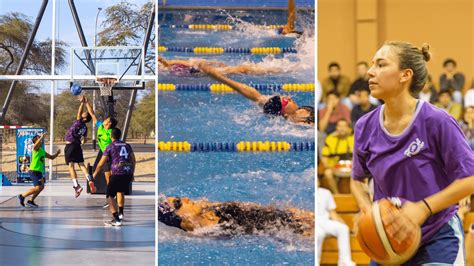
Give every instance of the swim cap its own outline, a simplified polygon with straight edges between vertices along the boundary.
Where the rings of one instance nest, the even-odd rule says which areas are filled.
[[[265,114],[276,115],[281,115],[282,108],[282,104],[280,96],[273,96],[265,103],[263,107],[263,111]]]
[[[162,194],[161,194],[158,199],[158,220],[166,225],[176,227],[182,229],[181,227],[181,223],[182,219],[175,213],[175,209],[167,202],[166,198],[167,197]]]

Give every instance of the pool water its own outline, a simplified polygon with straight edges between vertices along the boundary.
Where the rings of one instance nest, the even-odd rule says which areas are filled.
[[[284,208],[292,207],[307,210],[314,210],[314,175],[314,151],[304,152],[253,153],[212,152],[192,153],[160,152],[158,156],[158,192],[170,196],[188,197],[192,199],[206,198],[211,201],[229,201],[252,202]],[[257,28],[252,23],[284,24],[287,17],[277,12],[250,11],[229,13],[222,11],[217,16],[208,10],[188,11],[166,11],[159,14],[159,24],[221,23],[235,19],[248,19],[251,23],[244,23],[240,31],[192,31],[183,29],[161,28],[159,32],[159,45],[171,47],[217,46],[238,48],[263,46],[294,47],[300,52],[295,54],[263,55],[236,54],[198,55],[190,53],[160,53],[166,59],[185,59],[196,57],[220,61],[230,65],[252,62],[260,64],[264,67],[278,66],[284,69],[283,73],[269,76],[230,75],[232,79],[246,83],[262,84],[273,83],[314,83],[314,36],[309,35],[299,39],[279,36],[274,32]],[[263,141],[314,142],[314,128],[302,125],[291,124],[281,118],[270,118],[262,114],[261,108],[236,93],[218,93],[187,91],[160,91],[158,95],[158,140],[164,141],[215,142]],[[298,265],[314,265],[314,240],[310,237],[305,237],[282,231],[275,235],[239,236],[228,238],[214,238],[206,236],[197,236],[159,223],[158,234],[159,265],[211,264],[216,265],[238,264],[245,265],[283,264]],[[159,73],[159,83],[190,84],[219,83],[208,77],[178,77],[164,71]],[[308,92],[278,93],[289,95],[300,105],[314,106],[314,93]],[[305,28],[311,28],[312,21],[307,16],[306,20],[297,22]],[[277,93],[264,92],[269,95]]]

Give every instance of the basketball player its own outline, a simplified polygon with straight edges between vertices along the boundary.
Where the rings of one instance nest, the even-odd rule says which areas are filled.
[[[374,200],[390,197],[398,197],[402,204],[400,211],[388,214],[383,221],[390,236],[401,242],[414,233],[421,225],[422,235],[422,242],[416,254],[405,265],[464,265],[463,235],[462,224],[456,213],[457,202],[474,192],[474,154],[470,149],[457,122],[446,112],[426,102],[418,100],[417,96],[427,80],[427,71],[426,62],[430,59],[429,46],[425,45],[421,48],[402,42],[388,42],[377,51],[373,59],[373,66],[368,70],[370,94],[385,103],[359,119],[355,126],[355,145],[353,157],[353,168],[351,189],[361,209],[366,213],[371,205],[371,200],[363,188],[365,179],[372,177],[374,181]]]
[[[26,202],[26,206],[35,208],[39,207],[34,201],[44,188],[45,180],[43,173],[45,166],[45,158],[53,160],[61,153],[59,149],[53,156],[46,152],[42,146],[44,137],[46,133],[33,136],[33,144],[32,157],[29,174],[32,181],[34,187],[30,189],[26,192],[18,195],[17,197],[19,202],[21,206],[25,207],[25,200],[28,196],[32,195],[31,199]]]
[[[77,114],[76,119],[70,127],[67,132],[65,137],[66,145],[64,150],[66,163],[68,166],[71,178],[73,183],[73,187],[75,191],[75,198],[79,197],[83,189],[80,185],[77,180],[77,174],[75,168],[75,164],[78,164],[81,170],[89,183],[90,188],[92,193],[95,193],[96,190],[91,175],[89,175],[87,169],[84,164],[83,151],[81,145],[85,144],[87,140],[87,128],[86,124],[92,119],[91,115],[87,112],[83,112],[84,105],[86,97],[82,96],[80,105]]]
[[[89,102],[86,97],[86,106],[88,111],[92,117],[93,123],[95,123],[97,128],[97,143],[99,147],[99,152],[96,159],[97,164],[103,153],[108,145],[112,142],[111,135],[112,129],[116,127],[117,123],[116,119],[110,116],[106,118],[103,122],[97,119],[97,117],[91,106]],[[110,167],[110,162],[106,162],[102,168],[104,173],[107,185],[110,179],[111,174]],[[117,193],[117,198],[119,207],[122,218],[123,218],[123,201],[124,201],[122,193]],[[109,202],[106,198],[106,201],[103,207],[105,208],[109,207]]]
[[[122,132],[117,128],[113,128],[111,132],[112,143],[105,149],[93,175],[94,177],[98,174],[102,167],[110,160],[111,174],[107,187],[107,199],[109,202],[109,208],[114,218],[109,222],[104,223],[107,226],[122,226],[122,220],[119,216],[119,211],[117,207],[117,202],[114,198],[118,192],[125,193],[129,188],[130,183],[133,179],[133,175],[136,161],[133,151],[130,145],[120,140]]]

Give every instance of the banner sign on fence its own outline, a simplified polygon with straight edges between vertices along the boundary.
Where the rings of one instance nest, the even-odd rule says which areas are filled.
[[[16,130],[16,161],[18,178],[22,178],[29,177],[29,170],[32,156],[33,146],[33,142],[32,140],[35,135],[43,134],[44,130],[43,128],[20,128]],[[43,168],[43,174],[45,171]],[[43,147],[44,149],[44,142]]]

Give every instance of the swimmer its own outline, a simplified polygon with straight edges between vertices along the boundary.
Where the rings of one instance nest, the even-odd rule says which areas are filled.
[[[241,202],[210,202],[204,199],[192,201],[188,198],[159,196],[158,220],[163,223],[169,226],[176,227],[188,232],[192,232],[198,229],[211,228],[222,229],[222,233],[228,235],[246,234],[265,233],[270,234],[277,230],[288,229],[297,234],[310,237],[314,236],[314,226],[315,218],[313,212],[293,208],[283,209],[279,209],[269,206],[263,206],[255,203]]]
[[[265,66],[265,65],[247,62],[236,66],[229,66],[222,62],[216,61],[211,61],[203,59],[192,58],[188,60],[170,59],[166,60],[161,57],[158,57],[159,66],[163,70],[167,71],[171,74],[176,76],[191,77],[202,77],[206,75],[206,73],[200,70],[199,65],[204,63],[214,67],[221,73],[226,75],[230,74],[253,75],[258,75],[277,74],[285,72],[285,69],[280,67],[270,66]]]
[[[296,11],[295,8],[295,1],[293,0],[288,0],[288,20],[286,25],[285,26],[278,29],[278,33],[282,35],[294,36],[297,37],[302,36],[303,32],[295,30]]]
[[[257,103],[258,105],[263,107],[263,113],[275,116],[281,116],[287,120],[294,123],[314,126],[315,119],[314,116],[314,107],[310,106],[303,106],[299,107],[290,96],[269,96],[263,95],[254,88],[242,83],[232,80],[224,75],[216,69],[205,63],[200,63],[199,68],[217,81],[221,82],[231,87],[245,97]]]

